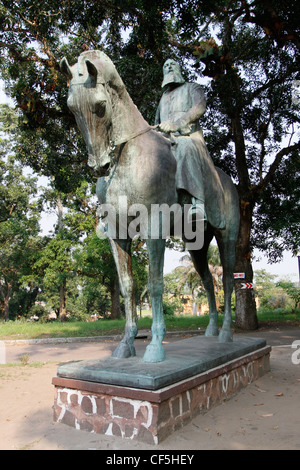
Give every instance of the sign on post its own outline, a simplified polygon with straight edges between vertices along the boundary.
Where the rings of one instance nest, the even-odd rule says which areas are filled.
[[[245,277],[245,273],[234,273],[234,279],[244,279]]]
[[[249,282],[250,283],[241,283],[241,289],[251,289],[255,287],[255,285],[254,284]]]

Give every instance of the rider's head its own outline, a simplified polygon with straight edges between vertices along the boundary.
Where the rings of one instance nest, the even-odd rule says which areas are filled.
[[[165,63],[163,67],[164,79],[162,85],[163,90],[167,85],[178,84],[183,84],[185,81],[181,73],[180,66],[176,61],[172,59],[168,59]]]

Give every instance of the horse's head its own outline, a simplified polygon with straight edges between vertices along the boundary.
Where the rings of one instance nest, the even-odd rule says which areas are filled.
[[[110,165],[110,143],[112,131],[112,89],[116,90],[124,86],[111,61],[105,54],[99,51],[88,51],[81,54],[77,63],[71,67],[68,63],[67,59],[63,58],[60,64],[61,70],[67,77],[69,81],[68,106],[71,111],[75,116],[77,124],[82,134],[87,147],[89,156],[88,164],[105,175]]]

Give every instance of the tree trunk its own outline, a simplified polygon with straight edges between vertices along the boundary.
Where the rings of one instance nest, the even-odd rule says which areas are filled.
[[[120,291],[119,282],[117,278],[114,282],[114,283],[110,292],[111,292],[111,318],[113,319],[117,319],[121,317],[120,300]]]
[[[245,279],[242,279],[235,282],[236,308],[235,324],[239,328],[246,330],[254,330],[258,328],[258,324],[256,308],[255,297],[253,289],[241,289],[241,283],[253,283],[253,271],[251,262],[250,239],[250,235],[252,223],[252,214],[253,210],[249,202],[241,201],[241,215],[240,230],[236,248],[236,259],[235,272],[241,272],[245,273]]]
[[[60,286],[60,300],[59,313],[59,317],[60,321],[65,321],[66,319],[67,314],[66,307],[66,295],[67,291],[66,286],[66,278],[64,278]]]
[[[244,282],[253,283],[253,273],[251,261],[251,255],[250,240],[252,224],[253,210],[255,203],[252,199],[250,190],[251,184],[249,174],[247,167],[245,142],[244,137],[240,114],[238,110],[232,119],[232,130],[234,138],[236,162],[238,172],[239,180],[238,190],[240,199],[240,229],[236,249],[236,263],[235,272],[241,272],[245,273],[245,277]],[[236,305],[236,326],[244,330],[254,330],[258,328],[255,298],[253,289],[241,289],[241,282],[235,283]],[[235,82],[238,97],[240,93],[238,82]]]
[[[3,287],[1,287],[1,294],[3,298],[3,304],[4,308],[3,309],[4,317],[4,321],[8,321],[9,319],[9,305],[10,297],[12,286],[10,283],[7,283],[7,289],[5,294]]]
[[[4,297],[4,321],[8,321],[9,319],[9,305],[10,297],[12,286],[9,282],[7,285],[7,291],[5,296]]]

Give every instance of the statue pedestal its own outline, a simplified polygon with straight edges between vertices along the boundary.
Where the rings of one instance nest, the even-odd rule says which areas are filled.
[[[55,387],[54,421],[63,423],[79,429],[102,434],[138,440],[150,444],[156,444],[186,424],[198,414],[206,412],[212,407],[236,394],[240,390],[261,376],[269,370],[269,357],[271,349],[263,339],[236,337],[232,343],[219,344],[216,338],[195,337],[165,345],[166,357],[165,362],[154,364],[144,363],[141,357],[122,359],[109,358],[97,360],[70,362],[58,367],[57,375],[52,382]]]

